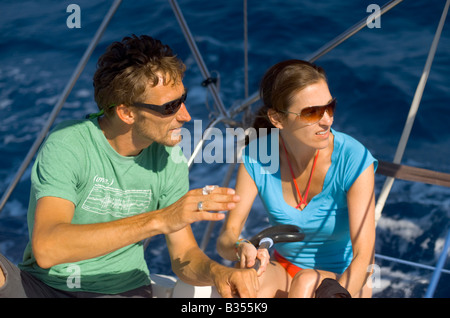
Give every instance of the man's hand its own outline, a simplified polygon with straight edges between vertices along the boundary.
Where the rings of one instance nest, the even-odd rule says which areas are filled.
[[[255,298],[259,289],[259,282],[255,270],[251,269],[236,269],[219,265],[213,269],[213,277],[216,288],[220,295],[225,298]]]
[[[221,213],[215,213],[209,211],[227,211],[235,207],[235,205],[240,199],[233,189],[229,188],[222,188],[218,187],[209,193],[205,193],[203,189],[196,189],[192,190],[187,193],[175,203],[166,208],[159,210],[159,215],[161,219],[161,224],[160,228],[163,234],[167,234],[175,232],[197,221],[218,221],[225,218],[225,214]]]

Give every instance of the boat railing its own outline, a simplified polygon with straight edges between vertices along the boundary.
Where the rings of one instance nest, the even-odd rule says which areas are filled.
[[[450,0],[447,0],[427,60],[422,76],[419,83],[393,163],[381,162],[377,173],[381,172],[388,177],[382,190],[382,198],[377,200],[377,215],[380,216],[394,179],[398,178],[441,185],[450,186],[450,174],[411,167],[400,164],[402,155],[417,111],[428,76],[439,39],[448,10]],[[195,157],[209,137],[208,132],[212,128],[221,123],[226,125],[239,126],[240,124],[235,117],[245,111],[249,114],[250,106],[259,100],[258,91],[248,96],[247,83],[248,73],[244,75],[246,88],[245,98],[243,102],[227,110],[204,62],[176,0],[168,0],[170,4],[204,79],[205,86],[210,92],[219,115],[210,122],[188,161],[190,168]],[[89,59],[112,18],[122,1],[115,0],[107,13],[59,98],[36,140],[30,149],[12,181],[2,197],[0,203],[0,214],[8,199],[42,143]],[[433,297],[435,289],[442,273],[450,275],[450,270],[443,269],[450,246],[450,229],[436,267],[408,261],[379,254],[375,254],[376,258],[434,271],[425,297]],[[364,28],[367,24],[367,18],[365,18],[320,48],[307,59],[312,62],[324,55]],[[205,249],[209,241],[214,223],[209,221],[200,245],[201,250]],[[404,0],[390,0],[382,7],[375,18],[380,16],[393,8]],[[228,186],[231,180],[236,163],[231,163],[221,186]],[[244,41],[247,42],[247,20],[244,16]],[[246,15],[247,2],[244,0],[244,15]],[[148,246],[150,239],[144,240],[144,247]],[[246,55],[247,43],[244,45]],[[243,71],[247,72],[246,65]]]

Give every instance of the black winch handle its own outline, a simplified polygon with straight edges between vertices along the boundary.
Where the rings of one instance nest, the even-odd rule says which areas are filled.
[[[274,244],[284,242],[297,242],[301,241],[306,237],[303,231],[300,227],[293,225],[278,225],[265,229],[250,239],[250,241],[257,249],[263,248],[270,249]],[[252,267],[257,271],[260,266],[260,260],[256,259],[255,265]]]

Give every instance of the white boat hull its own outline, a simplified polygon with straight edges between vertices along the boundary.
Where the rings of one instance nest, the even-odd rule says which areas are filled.
[[[153,298],[221,298],[215,287],[211,286],[196,286],[190,285],[172,276],[166,275],[155,274],[151,274],[150,277],[152,282],[153,294]]]

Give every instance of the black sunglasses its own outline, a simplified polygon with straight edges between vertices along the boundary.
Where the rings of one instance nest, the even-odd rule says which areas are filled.
[[[186,101],[187,95],[187,89],[184,94],[179,98],[175,100],[170,101],[162,105],[158,105],[150,104],[139,102],[134,102],[132,106],[146,108],[157,112],[163,115],[171,115],[176,113],[184,102]]]

